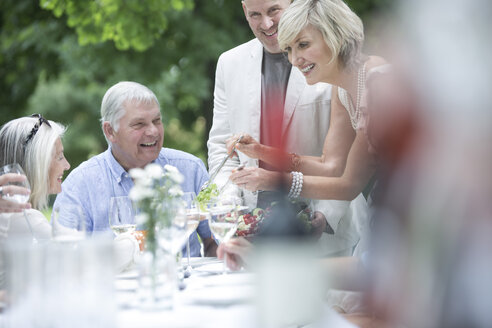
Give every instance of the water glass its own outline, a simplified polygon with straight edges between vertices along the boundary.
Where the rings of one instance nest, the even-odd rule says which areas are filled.
[[[133,204],[130,198],[126,196],[120,196],[118,197],[111,197],[110,201],[109,214],[109,223],[110,227],[116,236],[126,233],[132,233],[136,230],[136,226],[135,211]]]
[[[20,239],[10,242],[0,251],[4,253],[6,264],[6,290],[9,295],[4,316],[5,327],[51,327],[55,328],[70,327],[78,328],[87,327],[115,327],[116,311],[113,292],[114,280],[113,266],[111,259],[113,248],[111,241],[104,238],[91,238],[79,242],[76,247],[66,247],[66,244],[54,243],[43,243],[33,244]]]
[[[76,204],[60,204],[53,209],[52,218],[52,236],[54,241],[61,242],[76,242],[85,239],[86,235],[86,216],[81,206]]]
[[[21,175],[25,175],[24,171],[18,163],[9,164],[4,166],[0,168],[0,175],[8,174],[8,173]],[[29,199],[29,195],[13,194],[4,194],[2,197],[3,199],[12,201],[18,203],[27,203]],[[24,181],[18,182],[13,182],[7,183],[4,185],[14,185],[26,188],[26,189],[30,189],[29,183],[26,178]]]
[[[18,163],[14,163],[3,166],[0,170],[0,175],[6,174],[10,174],[25,175],[25,173],[21,167]],[[27,203],[29,199],[29,195],[19,194],[9,194],[7,193],[2,196],[3,199],[11,201],[18,203]],[[10,182],[5,184],[4,186],[13,185],[25,188],[30,190],[30,185],[27,179],[23,181],[17,182]],[[7,231],[9,227],[9,220],[2,220],[0,230],[1,234],[4,239],[7,235]],[[32,237],[32,242],[37,243],[34,233],[27,215],[25,209],[23,212],[24,218],[29,229]]]
[[[176,255],[180,252],[184,245],[186,241],[187,218],[185,210],[182,206],[172,211],[169,224],[159,224],[158,226],[157,239],[160,246],[166,251],[171,254]],[[164,206],[168,206],[168,204],[164,204]]]
[[[192,269],[190,263],[190,237],[196,230],[200,221],[199,205],[196,199],[196,194],[193,192],[185,192],[182,198],[185,203],[185,207],[187,218],[187,228],[186,233],[187,237],[187,265],[185,269],[184,274],[185,278],[189,277],[192,273]]]
[[[229,197],[222,197],[210,206],[209,211],[210,214],[209,219],[209,227],[215,238],[221,243],[226,242],[233,236],[237,229],[238,223],[238,209],[241,203],[241,199],[237,197],[231,196]],[[227,259],[227,254],[224,258],[223,273],[224,275],[226,273]]]

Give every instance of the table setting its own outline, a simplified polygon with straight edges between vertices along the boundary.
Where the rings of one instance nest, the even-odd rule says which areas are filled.
[[[134,327],[137,323],[142,327],[152,327],[153,325],[172,324],[178,327],[207,326],[220,326],[220,321],[225,326],[232,324],[242,317],[243,327],[249,327],[246,323],[251,321],[252,313],[255,309],[252,305],[255,288],[253,275],[247,271],[233,272],[222,275],[222,262],[216,258],[193,257],[189,260],[193,271],[190,277],[185,279],[186,288],[180,290],[176,288],[173,297],[173,308],[156,311],[148,311],[141,309],[137,300],[138,274],[135,268],[115,276],[115,294],[118,306],[117,327]],[[184,259],[181,264],[186,266],[188,260]]]
[[[234,236],[253,237],[264,218],[261,209],[249,210],[238,197],[217,194],[210,188],[206,200],[191,193],[183,193],[179,186],[181,177],[174,167],[148,166],[144,169],[129,171],[136,184],[129,195],[111,198],[108,218],[114,239],[108,238],[108,234],[95,235],[86,239],[83,215],[65,208],[56,208],[52,226],[53,239],[42,242],[31,239],[14,241],[2,246],[0,259],[4,262],[6,281],[0,305],[0,327],[7,327],[163,327],[301,327],[338,318],[331,310],[324,308],[321,293],[324,285],[314,260],[312,245],[303,245],[294,240],[276,247],[257,245],[258,254],[248,267],[233,272],[228,269],[227,254],[222,261],[215,257],[190,257],[189,238],[201,221],[206,219],[216,243],[224,243]],[[68,216],[71,212],[69,226],[63,223]],[[181,258],[183,246],[188,256]]]

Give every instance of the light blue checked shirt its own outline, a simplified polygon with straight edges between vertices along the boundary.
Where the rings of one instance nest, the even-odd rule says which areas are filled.
[[[109,147],[106,151],[82,163],[70,173],[62,185],[62,191],[55,200],[54,208],[66,204],[79,204],[84,211],[86,218],[86,228],[88,232],[110,231],[108,215],[110,199],[115,196],[127,196],[134,183],[129,175],[113,156]],[[208,180],[208,173],[202,161],[198,158],[186,152],[167,148],[163,148],[158,157],[154,162],[163,166],[168,164],[176,167],[184,177],[184,181],[181,186],[184,192],[194,192],[198,194],[202,185]],[[200,244],[195,231],[190,237],[190,256],[200,256]],[[208,225],[208,220],[200,221],[197,231],[202,239],[211,237],[211,232]],[[182,254],[186,255],[185,247]]]

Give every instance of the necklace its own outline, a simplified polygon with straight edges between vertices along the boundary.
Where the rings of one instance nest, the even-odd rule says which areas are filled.
[[[350,120],[353,128],[356,130],[361,115],[360,108],[361,99],[365,88],[366,73],[365,71],[366,63],[364,63],[359,69],[358,73],[357,86],[356,106],[355,109],[352,102],[349,98],[347,91],[345,94],[345,103],[348,104]]]

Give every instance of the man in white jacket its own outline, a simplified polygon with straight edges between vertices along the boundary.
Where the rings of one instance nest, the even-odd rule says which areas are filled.
[[[309,86],[301,72],[290,64],[278,45],[277,38],[278,23],[283,12],[290,4],[291,0],[243,0],[242,5],[247,20],[256,38],[224,53],[220,56],[217,64],[214,97],[214,112],[212,126],[207,144],[209,172],[214,173],[222,160],[227,155],[226,140],[234,134],[247,133],[263,144],[279,147],[283,147],[286,151],[304,155],[320,156],[329,126],[331,93],[331,85],[323,83]],[[342,254],[346,255],[357,242],[358,236],[349,202],[322,201],[319,210],[324,213],[331,207],[330,202],[336,207],[328,221],[328,225],[335,233],[329,236],[324,232],[321,239],[340,237],[341,242],[335,242],[329,253],[345,250]],[[238,152],[238,156],[228,160],[213,181],[220,187],[226,184],[232,170],[242,164],[269,169],[267,165]],[[253,208],[257,206],[258,194],[243,190],[244,197],[247,205]],[[231,190],[236,186],[230,185]]]

